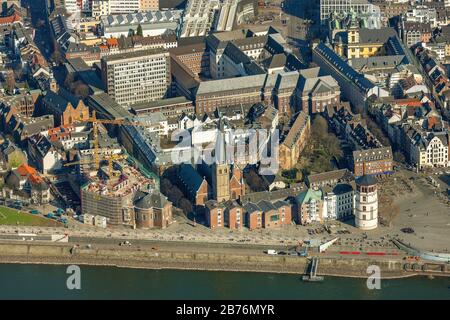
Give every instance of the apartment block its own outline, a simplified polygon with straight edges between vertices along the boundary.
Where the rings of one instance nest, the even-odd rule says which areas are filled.
[[[393,173],[393,157],[391,147],[381,147],[377,148],[373,148],[365,150],[358,150],[353,152],[353,169],[355,176],[359,177],[365,175],[378,175],[389,174]]]
[[[400,31],[403,42],[409,47],[410,47],[418,43],[427,43],[431,41],[432,35],[432,30],[431,26],[427,23],[413,22],[403,22]]]
[[[170,61],[168,52],[160,49],[147,50],[118,55],[112,55],[102,58],[102,80],[108,94],[118,103],[126,106],[141,102],[158,100],[166,96],[170,83],[171,78],[170,73]]]

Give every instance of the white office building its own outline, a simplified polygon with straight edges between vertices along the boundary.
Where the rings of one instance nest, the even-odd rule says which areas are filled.
[[[333,220],[346,220],[352,217],[353,213],[353,199],[354,191],[352,185],[345,183],[341,183],[331,188],[324,187],[323,191],[324,195],[324,211],[323,215],[324,219]]]
[[[102,68],[102,80],[109,95],[119,104],[125,106],[141,102],[160,100],[165,96],[170,85],[170,57],[168,52],[162,49],[149,49],[130,53],[106,56],[101,60]]]

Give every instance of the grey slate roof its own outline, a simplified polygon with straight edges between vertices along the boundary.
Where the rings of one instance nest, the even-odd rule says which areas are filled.
[[[179,172],[179,176],[180,178],[183,182],[188,190],[191,194],[192,195],[196,193],[200,187],[203,181],[203,179],[199,174],[193,167],[192,165],[188,164],[181,164],[180,167]]]
[[[88,105],[92,108],[96,110],[99,115],[101,114],[109,119],[123,119],[132,117],[131,113],[128,112],[125,108],[121,106],[113,99],[106,93],[101,93],[99,94],[93,95],[88,98]]]
[[[250,63],[251,59],[244,53],[234,44],[232,42],[228,42],[223,53],[223,54],[228,56],[235,64],[244,63]]]
[[[245,212],[250,213],[256,212],[257,211],[261,211],[261,209],[255,204],[251,202],[250,202],[246,204],[245,203],[244,208]]]
[[[289,202],[281,200],[276,201],[274,204],[273,202],[274,207],[278,209],[284,206],[288,206],[290,205]]]
[[[66,109],[69,103],[69,101],[60,95],[55,93],[52,91],[47,91],[47,94],[45,95],[43,99],[44,103],[50,106],[55,110],[61,113],[63,113]],[[77,105],[73,105],[74,108]]]
[[[152,208],[163,208],[168,202],[166,197],[160,193],[157,194],[140,191],[135,195],[134,204],[135,206],[139,208],[145,209]]]
[[[333,193],[337,195],[348,193],[354,190],[351,184],[345,183],[339,183],[332,189]]]
[[[349,64],[355,69],[359,70],[365,67],[370,69],[371,68],[376,69],[381,68],[385,69],[392,68],[396,68],[400,64],[401,64],[405,56],[403,55],[389,55],[385,56],[377,56],[366,58],[354,58],[349,60]]]
[[[179,96],[181,97],[176,97],[158,100],[154,101],[138,103],[130,106],[130,109],[134,110],[138,110],[147,109],[157,108],[174,104],[178,104],[192,102],[183,96]]]
[[[392,28],[387,27],[383,27],[383,28],[378,29],[374,29],[360,28],[359,33],[360,43],[383,43],[387,42],[390,37],[397,35],[396,31]]]
[[[258,75],[254,75],[234,78],[215,80],[201,82],[199,86],[197,91],[197,95],[202,94],[206,94],[218,92],[236,90],[248,88],[262,88],[265,80],[266,76],[265,74],[260,74]]]
[[[320,71],[320,67],[314,67],[312,68],[311,68],[299,70],[299,74],[304,78],[314,78],[319,77]]]
[[[272,203],[266,200],[262,200],[258,202],[257,205],[260,209],[261,211],[266,212],[277,209]]]
[[[313,49],[319,54],[330,64],[348,79],[354,83],[360,89],[365,92],[369,91],[372,88],[376,86],[361,74],[356,71],[351,67],[340,57],[331,49],[322,42]]]
[[[356,179],[356,184],[359,186],[371,186],[377,184],[377,180],[372,176],[368,175],[364,175]]]
[[[332,90],[338,90],[339,86],[336,80],[331,76],[321,76],[323,77],[311,78],[306,78],[301,77],[299,83],[299,89],[304,93],[308,93],[312,91],[320,93],[321,92],[326,92]]]
[[[294,89],[297,85],[299,78],[299,73],[296,71],[290,71],[292,72],[282,73],[278,74],[275,86],[277,90],[290,89]]]

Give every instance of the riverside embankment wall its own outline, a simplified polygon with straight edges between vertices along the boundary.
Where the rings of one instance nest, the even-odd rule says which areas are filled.
[[[108,248],[78,248],[74,249],[68,244],[15,243],[0,243],[0,262],[9,263],[73,264],[86,265],[101,265],[138,268],[161,269],[189,269],[239,271],[284,273],[304,274],[308,266],[308,258],[285,256],[253,255],[242,253],[233,254],[213,252],[201,253],[197,252],[155,251],[141,250],[133,248],[120,249]],[[402,261],[367,259],[341,259],[320,257],[318,274],[327,275],[361,277],[367,277],[367,267],[375,264],[381,268],[383,278],[391,278],[412,275],[402,270]]]

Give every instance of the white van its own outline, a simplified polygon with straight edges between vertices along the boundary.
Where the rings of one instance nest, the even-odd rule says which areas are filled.
[[[270,250],[267,250],[267,254],[272,255],[277,255],[277,251],[272,249],[268,249]]]

